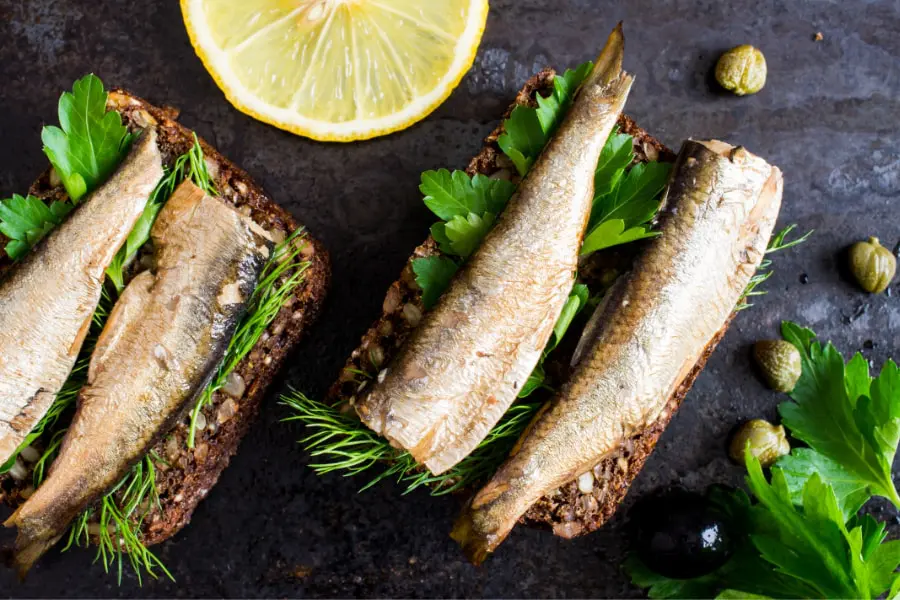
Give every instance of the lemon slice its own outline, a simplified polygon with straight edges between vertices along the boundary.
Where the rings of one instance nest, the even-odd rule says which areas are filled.
[[[489,0],[180,0],[189,37],[199,57],[232,104],[253,117],[292,132],[323,141],[347,141],[371,138],[409,127],[442,104],[472,64],[485,26]]]

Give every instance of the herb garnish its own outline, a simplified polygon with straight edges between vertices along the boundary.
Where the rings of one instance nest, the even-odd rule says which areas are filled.
[[[75,82],[72,92],[64,92],[59,100],[58,114],[61,127],[50,126],[44,127],[41,138],[44,143],[44,151],[63,183],[73,203],[77,204],[80,198],[103,182],[121,162],[128,150],[133,137],[123,124],[120,113],[106,109],[108,95],[100,79],[90,74]]]
[[[5,251],[10,258],[14,260],[20,259],[50,231],[62,222],[64,218],[73,208],[72,204],[56,201],[49,204],[31,195],[24,197],[15,193],[10,199],[0,200],[0,232],[10,240],[5,247]]]
[[[871,378],[866,361],[857,353],[847,364],[833,345],[816,342],[814,332],[786,321],[782,328],[783,337],[802,351],[803,372],[788,401],[778,406],[784,423],[793,436],[809,444],[810,448],[798,448],[775,463],[768,483],[758,462],[748,451],[745,455],[748,488],[756,500],[755,504],[740,490],[718,495],[717,502],[740,532],[742,541],[734,556],[719,569],[698,579],[673,580],[652,572],[633,555],[624,564],[636,585],[647,588],[651,598],[702,597],[746,597],[751,594],[774,597],[877,598],[886,592],[893,598],[900,590],[900,541],[885,542],[886,525],[856,511],[873,496],[880,495],[892,501],[898,496],[890,476],[890,466],[896,453],[900,424],[900,369],[889,359],[877,377]]]
[[[247,311],[239,323],[230,341],[221,365],[212,380],[198,400],[191,413],[189,433],[187,444],[189,448],[193,448],[197,427],[197,419],[202,409],[211,403],[214,394],[224,386],[228,377],[254,347],[280,312],[285,302],[305,280],[305,273],[311,263],[298,258],[306,247],[304,228],[295,231],[275,248],[263,269],[258,283],[248,302]]]

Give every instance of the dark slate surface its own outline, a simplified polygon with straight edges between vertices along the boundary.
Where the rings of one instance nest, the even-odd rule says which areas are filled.
[[[900,5],[896,0],[739,2],[634,0],[618,3],[589,0],[495,0],[476,65],[453,96],[427,120],[405,132],[367,143],[328,146],[298,138],[240,115],[225,100],[192,52],[175,2],[0,0],[0,131],[0,194],[22,191],[45,164],[38,135],[42,124],[54,121],[57,95],[88,70],[157,102],[181,106],[184,120],[245,168],[325,242],[334,257],[334,289],[324,318],[297,354],[235,460],[185,531],[157,549],[177,580],[138,584],[127,574],[121,587],[92,562],[92,552],[49,553],[23,585],[8,571],[0,571],[0,594],[12,596],[230,596],[639,596],[618,569],[625,550],[622,514],[598,534],[568,543],[538,531],[517,530],[484,569],[466,565],[447,533],[457,507],[452,498],[430,499],[423,493],[403,496],[388,483],[357,496],[360,481],[312,475],[296,442],[301,429],[278,423],[286,414],[275,396],[287,382],[316,394],[324,390],[382,303],[383,292],[432,221],[417,192],[418,174],[428,168],[464,166],[527,75],[544,65],[569,66],[593,57],[615,21],[624,18],[628,43],[626,66],[638,76],[627,111],[653,133],[675,148],[685,136],[712,136],[743,144],[782,166],[786,182],[782,221],[818,231],[802,249],[777,257],[777,271],[756,308],[740,315],[670,427],[625,504],[659,486],[678,480],[691,487],[740,480],[741,471],[727,462],[724,449],[731,427],[748,417],[773,416],[778,396],[765,390],[748,367],[748,345],[758,338],[775,336],[780,319],[794,319],[810,325],[845,351],[855,351],[872,339],[876,349],[863,352],[877,364],[897,352],[898,296],[866,297],[839,274],[840,252],[856,239],[875,234],[892,244],[900,238],[895,205],[900,189]],[[711,87],[710,71],[719,52],[741,42],[762,47],[770,66],[767,86],[759,95],[738,100]]]

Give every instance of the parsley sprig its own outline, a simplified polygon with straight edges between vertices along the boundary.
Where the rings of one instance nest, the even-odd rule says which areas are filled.
[[[10,240],[5,247],[6,254],[13,260],[19,260],[50,231],[62,222],[66,215],[72,210],[73,206],[68,203],[56,201],[47,204],[43,201],[31,195],[25,196],[14,194],[10,199],[0,200],[0,232]]]
[[[781,334],[801,351],[803,372],[788,401],[778,406],[784,424],[794,437],[808,444],[808,448],[796,448],[774,465],[768,482],[757,459],[746,452],[747,484],[755,502],[739,489],[712,498],[740,534],[740,546],[732,558],[718,570],[697,579],[673,580],[652,572],[633,555],[624,564],[636,585],[647,588],[650,598],[705,597],[736,598],[753,594],[770,597],[876,598],[886,593],[892,598],[900,591],[900,541],[886,541],[886,526],[868,515],[857,515],[859,509],[873,496],[882,496],[894,502],[897,495],[889,470],[897,450],[900,427],[900,369],[889,359],[877,377],[870,376],[867,362],[857,353],[847,364],[832,344],[820,344],[812,331],[786,321]]]
[[[871,495],[884,497],[900,509],[900,497],[893,482],[891,468],[900,440],[900,370],[893,360],[888,360],[877,378],[871,378],[867,361],[858,353],[845,365],[842,356],[831,343],[823,345],[816,340],[814,332],[791,323],[784,323],[782,331],[784,337],[801,351],[803,374],[791,394],[792,401],[781,404],[778,409],[783,422],[793,436],[810,446],[797,456],[785,457],[780,465],[790,476],[791,489],[801,502],[800,489],[801,474],[816,472],[828,473],[829,480],[839,482],[839,499],[845,514],[854,514]]]
[[[133,137],[124,126],[119,112],[106,110],[107,93],[100,79],[90,74],[75,82],[72,92],[65,92],[60,98],[58,112],[61,127],[45,126],[42,132],[44,151],[60,178],[69,196],[70,202],[54,201],[48,204],[37,197],[14,195],[10,199],[0,200],[0,232],[10,240],[5,247],[6,254],[13,260],[19,260],[50,231],[61,223],[83,196],[103,183],[127,155]]]
[[[562,118],[571,106],[578,89],[593,69],[593,62],[587,62],[572,70],[568,70],[561,76],[555,76],[553,84],[553,90],[546,98],[538,94],[536,98],[537,107],[530,107],[521,105],[514,108],[504,125],[505,132],[498,138],[497,142],[501,149],[514,164],[521,176],[525,176],[562,121]]]
[[[44,151],[60,177],[72,202],[76,203],[88,192],[103,182],[121,162],[128,150],[133,137],[122,123],[121,115],[115,111],[106,112],[106,104],[108,95],[100,79],[92,73],[75,82],[72,91],[63,93],[59,101],[58,114],[61,127],[47,126],[41,131]]]
[[[423,292],[423,301],[426,308],[431,308],[445,290],[459,267],[459,259],[465,259],[476,249],[493,224],[496,217],[503,209],[516,187],[508,181],[489,178],[479,174],[471,177],[463,171],[450,171],[442,169],[437,171],[427,171],[422,174],[420,187],[426,206],[442,220],[431,226],[431,233],[444,255],[418,259],[413,262],[413,268]]]
[[[665,187],[672,164],[657,162],[640,163],[628,168],[634,162],[633,137],[615,131],[610,137],[602,150],[595,177],[595,194],[587,233],[582,244],[581,255],[585,256],[602,249],[656,236],[656,232],[651,231],[651,224],[660,209],[660,195]]]

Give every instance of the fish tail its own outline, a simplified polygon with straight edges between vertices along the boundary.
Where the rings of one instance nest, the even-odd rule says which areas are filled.
[[[48,550],[59,541],[62,535],[46,535],[32,529],[27,522],[20,517],[21,507],[4,523],[4,527],[18,527],[18,535],[16,540],[14,554],[11,561],[20,579],[24,579],[28,572],[37,560]]]
[[[501,479],[490,482],[468,502],[452,528],[451,537],[460,544],[464,553],[473,564],[479,565],[504,541],[514,527],[517,517],[510,519],[507,515],[513,514],[507,509],[510,498],[510,486]]]
[[[17,523],[18,517],[24,505],[20,505],[13,513],[3,524],[4,527],[9,528],[16,527]]]
[[[480,566],[497,545],[491,543],[487,536],[482,535],[475,524],[471,507],[467,507],[463,513],[458,517],[449,536],[460,545],[463,552],[470,562]]]
[[[585,82],[585,85],[607,85],[619,77],[622,72],[625,39],[623,33],[622,22],[619,22],[610,34],[604,47],[596,61],[593,69]]]

